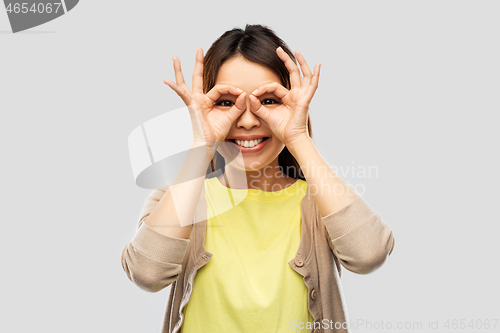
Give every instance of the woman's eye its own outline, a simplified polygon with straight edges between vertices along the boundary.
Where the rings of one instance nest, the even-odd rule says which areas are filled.
[[[219,102],[218,101],[217,105],[226,107],[230,107],[234,105],[234,103],[228,100],[223,100]]]
[[[279,103],[276,100],[268,98],[268,99],[261,100],[263,101],[261,103],[265,105],[274,104]]]

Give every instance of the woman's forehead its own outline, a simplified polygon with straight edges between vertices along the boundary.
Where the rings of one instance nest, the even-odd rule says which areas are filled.
[[[235,85],[244,90],[243,86],[259,86],[263,84],[274,82],[280,82],[279,77],[270,69],[262,65],[249,61],[242,57],[236,57],[230,59],[223,63],[219,70],[217,77],[216,84],[230,84]]]

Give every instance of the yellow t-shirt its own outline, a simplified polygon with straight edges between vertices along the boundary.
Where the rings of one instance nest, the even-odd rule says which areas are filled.
[[[181,329],[181,333],[208,332],[262,332],[305,332],[310,330],[296,328],[298,323],[312,322],[313,318],[308,309],[308,290],[301,275],[294,271],[287,263],[295,257],[299,246],[301,234],[301,218],[300,203],[307,190],[307,183],[301,179],[279,191],[269,192],[253,189],[228,189],[215,177],[205,180],[205,196],[207,204],[207,232],[204,246],[207,251],[213,253],[211,260],[198,270],[193,282],[193,291],[190,299],[184,310],[184,321]],[[233,208],[232,202],[238,203]]]

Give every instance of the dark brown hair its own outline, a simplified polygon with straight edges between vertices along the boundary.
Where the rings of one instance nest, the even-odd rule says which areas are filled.
[[[277,36],[270,28],[260,25],[247,25],[244,30],[239,28],[235,28],[227,31],[223,34],[211,45],[204,58],[203,77],[203,89],[205,94],[215,86],[216,79],[220,68],[224,62],[236,56],[240,55],[252,62],[265,66],[274,72],[280,79],[283,86],[289,90],[291,86],[290,83],[289,72],[285,65],[276,53],[276,48],[281,47],[297,65],[297,62],[293,54],[284,41]],[[278,157],[279,165],[283,173],[292,178],[305,180],[304,176],[296,160],[285,146]],[[223,156],[217,151],[213,157],[212,166],[208,166],[207,174],[220,169],[223,174],[225,163]],[[307,123],[308,136],[312,138],[312,131],[310,118],[308,114]]]

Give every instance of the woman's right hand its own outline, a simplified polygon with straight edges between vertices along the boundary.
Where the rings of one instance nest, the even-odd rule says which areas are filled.
[[[184,80],[181,68],[180,61],[177,57],[173,57],[173,61],[176,83],[167,79],[163,81],[182,98],[189,111],[192,123],[193,131],[193,144],[209,144],[213,142],[223,142],[228,134],[232,125],[245,109],[245,92],[238,88],[232,85],[216,85],[206,94],[203,93],[203,62],[204,56],[201,48],[197,48],[196,60],[192,80],[192,90],[189,89]],[[230,108],[226,106],[222,109],[218,109],[215,103],[221,96],[227,94],[238,96]]]

